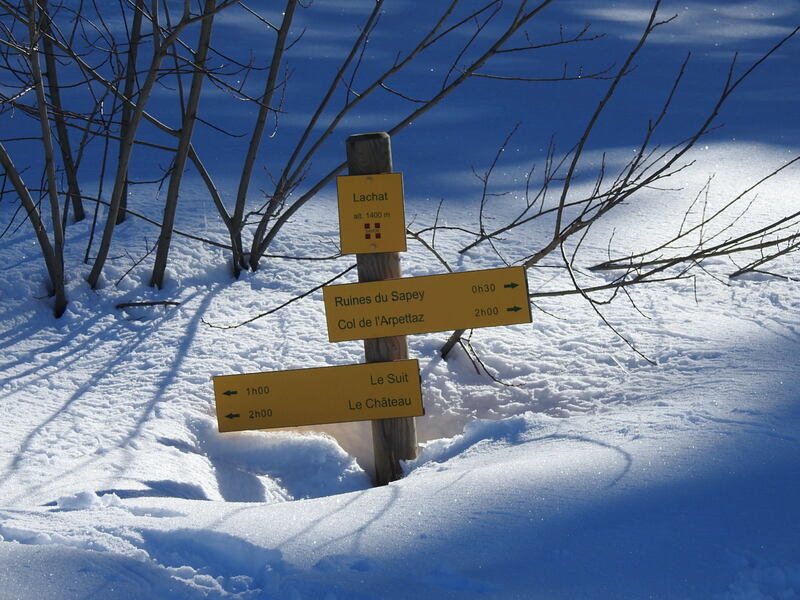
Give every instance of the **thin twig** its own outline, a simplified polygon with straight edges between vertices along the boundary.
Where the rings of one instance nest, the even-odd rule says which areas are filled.
[[[174,301],[142,301],[140,302],[129,302],[116,304],[115,307],[117,309],[123,309],[135,307],[163,306],[178,306],[182,303]]]
[[[259,319],[274,313],[284,308],[290,304],[304,298],[328,285],[342,277],[350,271],[356,268],[357,265],[354,264],[327,281],[306,291],[299,295],[294,297],[278,306],[257,315],[238,324],[224,326],[212,324],[204,319],[201,319],[203,323],[211,328],[225,330],[238,328],[253,322]]]

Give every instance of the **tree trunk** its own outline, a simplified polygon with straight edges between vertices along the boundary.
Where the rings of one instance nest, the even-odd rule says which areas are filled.
[[[190,92],[183,120],[178,147],[170,179],[154,267],[150,283],[152,287],[162,288],[171,241],[181,182],[190,148],[191,141],[198,110],[203,81],[205,77],[204,72],[213,24],[216,0],[205,0],[204,13],[210,15],[202,23],[198,46],[194,59],[194,70]]]
[[[40,5],[45,17],[42,20],[43,42],[46,70],[46,76],[51,105],[53,109],[53,117],[56,127],[56,133],[68,186],[68,196],[72,204],[75,222],[85,219],[85,213],[81,198],[81,192],[77,174],[77,167],[74,160],[64,115],[53,44],[50,38],[50,20],[47,11],[47,0],[40,0]]]
[[[137,79],[136,72],[139,44],[141,38],[142,16],[145,7],[144,0],[136,0],[127,56],[125,76],[125,84],[123,93],[126,100],[131,100],[134,94]],[[119,224],[125,221],[128,198],[128,185],[126,172],[120,203],[120,207],[115,222]],[[123,101],[120,126],[120,136],[124,138],[130,126],[132,111],[130,105]],[[119,159],[121,160],[121,147]]]
[[[54,315],[57,319],[66,311],[67,302],[63,278],[63,265],[59,261],[51,244],[44,224],[35,202],[30,193],[19,172],[14,165],[4,146],[0,142],[0,164],[11,182],[24,207],[34,229],[43,257],[55,298]]]
[[[41,70],[38,43],[40,33],[37,27],[38,22],[35,2],[27,1],[27,8],[29,40],[30,44],[28,56],[37,101],[38,117],[41,130],[46,172],[46,188],[50,204],[53,233],[53,244],[48,269],[53,288],[52,293],[55,298],[54,314],[58,319],[66,309],[65,275],[63,255],[64,238],[58,194],[55,163],[46,97]]]
[[[372,421],[376,484],[384,485],[403,476],[400,460],[416,459],[417,445],[414,417],[402,417]],[[354,176],[376,173],[388,173],[392,171],[390,138],[385,132],[350,136],[346,142],[349,173]],[[357,255],[359,282],[376,281],[401,277],[400,257],[398,252]],[[408,359],[408,351],[405,335],[364,340],[365,357],[367,362],[379,362]]]

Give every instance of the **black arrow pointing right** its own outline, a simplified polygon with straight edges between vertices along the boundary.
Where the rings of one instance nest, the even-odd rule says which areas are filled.
[[[519,284],[517,283],[511,282],[513,283],[505,284],[504,284],[503,288],[511,288],[511,289],[515,288],[519,286]]]
[[[517,312],[523,309],[522,308],[517,306],[515,306],[513,307],[508,307],[506,310],[510,312]]]

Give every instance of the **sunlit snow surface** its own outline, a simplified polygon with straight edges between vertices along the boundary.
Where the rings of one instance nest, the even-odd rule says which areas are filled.
[[[727,259],[704,263],[708,276],[634,288],[601,311],[655,366],[635,354],[578,295],[535,300],[531,325],[475,330],[469,341],[496,383],[457,348],[446,363],[438,353],[449,333],[410,336],[409,354],[420,361],[426,415],[416,421],[422,450],[405,479],[382,488],[371,488],[369,425],[353,424],[273,432],[217,433],[211,384],[214,375],[349,364],[364,361],[361,342],[328,343],[320,291],[248,326],[223,331],[209,326],[238,324],[324,282],[353,263],[352,256],[331,261],[264,260],[262,269],[231,281],[224,252],[179,238],[174,241],[168,285],[160,292],[147,287],[149,262],[128,272],[157,236],[153,227],[130,218],[118,231],[102,289],[91,292],[82,280],[87,222],[68,227],[69,309],[61,320],[52,320],[38,249],[28,224],[0,239],[0,407],[0,598],[294,598],[347,599],[413,598],[788,599],[800,597],[800,286],[795,255],[769,267],[791,279],[763,276],[727,281],[735,266]],[[677,231],[686,211],[711,176],[708,205],[717,207],[799,153],[797,110],[778,126],[772,113],[761,137],[749,121],[703,144],[690,157],[697,165],[615,212],[583,242],[578,261],[583,268],[607,258],[610,238],[619,253],[645,248]],[[444,198],[438,224],[476,228],[480,188],[469,168],[485,169],[508,130],[500,130],[456,170],[441,172],[414,159],[408,139],[395,144],[395,168],[405,173],[408,221],[414,231],[434,224],[439,198]],[[696,44],[708,52],[735,50],[739,38],[761,49],[800,19],[793,2],[689,3],[686,12],[710,26],[721,45],[711,50],[692,24],[679,20],[672,34],[655,39],[657,48]],[[324,257],[337,251],[334,190],[328,189],[296,216],[270,253]],[[761,188],[743,227],[751,227],[797,210],[800,173],[795,167]],[[570,3],[569,7],[625,42],[641,25],[643,3]],[[200,183],[190,180],[184,187],[178,228],[222,240],[226,239]],[[506,159],[496,185],[511,194],[490,198],[492,222],[502,223],[522,203],[520,182],[532,160],[518,152]],[[487,244],[461,256],[456,251],[471,240],[460,232],[439,230],[436,249],[458,270],[504,266]],[[496,246],[512,264],[540,246],[552,232],[547,224],[511,231]],[[407,277],[442,272],[444,267],[412,238],[402,260]],[[621,166],[633,148],[605,134],[593,143],[590,158]],[[528,272],[531,292],[570,288],[564,272],[542,267]],[[788,66],[780,88],[797,102],[797,44],[776,59]],[[158,219],[159,201],[143,193],[133,199],[137,209]],[[116,309],[118,303],[157,300],[180,302],[180,306]],[[467,119],[472,107],[465,96],[440,121]],[[598,285],[610,278],[580,270],[583,285]],[[0,205],[3,227],[16,208],[5,200]],[[447,164],[457,164],[458,148],[449,147]],[[697,221],[703,208],[699,203],[688,218]],[[787,106],[775,96],[775,113]]]

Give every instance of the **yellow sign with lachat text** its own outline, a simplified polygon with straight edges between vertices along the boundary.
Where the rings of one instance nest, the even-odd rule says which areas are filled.
[[[341,250],[342,254],[363,254],[383,252],[401,252],[406,250],[403,180],[401,173],[380,174],[341,176],[337,178],[337,187]]]

